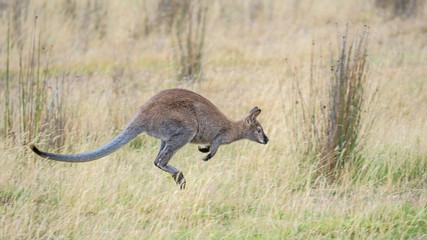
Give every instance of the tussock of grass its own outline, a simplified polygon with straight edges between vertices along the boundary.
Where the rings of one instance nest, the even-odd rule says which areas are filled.
[[[327,126],[323,128],[324,132],[318,133],[320,137],[319,155],[322,169],[323,167],[328,175],[333,175],[335,171],[339,171],[347,162],[356,162],[360,156],[361,146],[360,142],[364,136],[362,130],[369,131],[368,127],[371,123],[366,121],[362,113],[368,109],[371,100],[365,92],[369,90],[367,81],[367,65],[366,61],[367,55],[367,28],[361,35],[354,45],[349,39],[348,26],[343,39],[339,57],[335,66],[331,66],[331,82],[328,96],[329,100],[326,110]],[[321,128],[318,126],[313,129]]]
[[[178,80],[194,81],[200,79],[202,76],[202,71],[205,40],[206,30],[206,18],[209,4],[202,0],[195,1],[191,0],[180,1],[177,5],[175,12],[176,12],[174,19],[173,27],[175,55],[175,61],[177,64],[177,76]]]
[[[298,70],[289,69],[294,80],[291,94],[296,108],[289,110],[293,113],[285,120],[294,127],[291,136],[295,142],[300,142],[293,148],[314,166],[312,177],[316,178],[320,175],[325,176],[330,180],[339,180],[340,175],[344,172],[352,171],[356,168],[363,165],[366,158],[363,154],[364,141],[372,123],[372,118],[366,113],[374,109],[376,98],[376,91],[368,78],[370,74],[368,70],[367,57],[368,26],[364,28],[363,32],[352,41],[347,25],[338,48],[339,52],[336,60],[331,45],[329,50],[331,57],[329,63],[325,63],[322,56],[317,56],[315,52],[316,48],[314,40],[312,47],[308,85],[302,85]],[[330,75],[326,75],[330,68]]]

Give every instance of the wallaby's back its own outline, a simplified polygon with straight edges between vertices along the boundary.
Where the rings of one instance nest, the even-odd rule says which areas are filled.
[[[214,104],[199,94],[183,89],[169,89],[161,92],[154,96],[140,108],[137,117],[149,135],[161,138],[165,134],[170,135],[171,126],[178,124],[195,130],[196,134],[191,142],[198,143],[205,143],[213,139],[220,129],[228,125],[230,121]]]

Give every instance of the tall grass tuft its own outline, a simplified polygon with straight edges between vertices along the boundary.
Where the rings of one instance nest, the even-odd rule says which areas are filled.
[[[6,42],[6,69],[5,78],[6,76],[5,83],[5,98],[4,125],[4,131],[5,135],[8,135],[11,129],[12,125],[11,117],[12,111],[11,113],[10,98],[10,72],[9,74],[10,68],[9,69],[10,65],[9,66],[10,58],[10,16],[8,19],[7,37]]]
[[[38,136],[41,116],[42,116],[42,110],[44,106],[45,94],[45,84],[41,83],[40,74],[40,63],[41,47],[40,40],[41,34],[39,34],[37,40],[37,15],[34,18],[34,23],[33,32],[31,40],[31,44],[28,55],[28,62],[26,66],[23,65],[22,56],[22,52],[20,52],[19,75],[18,74],[20,94],[19,100],[20,118],[20,132],[26,135],[23,139],[23,144],[28,143],[32,139]]]
[[[177,76],[179,80],[193,81],[201,78],[202,74],[202,65],[206,26],[206,19],[208,8],[208,4],[202,0],[185,0],[179,5],[180,9],[178,14],[175,17],[173,28],[175,38],[173,40],[175,46],[175,61],[177,64]]]
[[[318,166],[316,175],[320,174],[334,181],[348,162],[355,163],[360,160],[360,154],[362,147],[362,139],[369,125],[369,121],[364,119],[364,112],[373,99],[367,97],[368,77],[367,55],[368,37],[368,28],[366,27],[357,40],[349,41],[348,26],[339,48],[339,55],[337,59],[333,57],[332,49],[330,49],[331,61],[329,79],[325,81],[325,69],[319,71],[318,65],[326,68],[322,58],[318,62],[314,55],[314,41],[311,57],[310,76],[308,89],[303,89],[296,73],[294,77],[296,94],[294,100],[297,106],[293,115],[296,126],[294,136],[299,142],[303,142],[297,150],[302,152],[305,158],[314,160]]]
[[[348,42],[348,26],[343,37],[340,54],[336,63],[331,70],[331,83],[329,93],[329,100],[327,118],[327,127],[323,135],[320,152],[321,164],[326,170],[328,175],[334,174],[334,170],[342,168],[346,162],[353,160],[357,157],[358,145],[360,138],[362,119],[362,114],[366,100],[365,97],[367,74],[366,75],[367,66],[366,62],[367,50],[367,28],[364,31],[356,42]]]
[[[11,67],[11,59],[16,59],[11,57],[12,40],[10,31],[11,29],[11,17],[9,17],[8,24],[8,32],[6,38],[6,58],[5,81],[5,89],[2,90],[5,100],[1,110],[4,114],[2,128],[2,134],[4,138],[8,138],[20,144],[25,145],[41,136],[46,139],[50,146],[56,148],[61,147],[64,143],[65,135],[62,131],[65,129],[66,118],[65,103],[66,86],[65,82],[66,76],[58,77],[55,83],[51,83],[49,64],[52,47],[41,46],[42,33],[38,29],[38,17],[34,16],[32,31],[29,47],[17,45],[19,57],[19,62],[17,70]],[[28,52],[23,50],[28,48]]]

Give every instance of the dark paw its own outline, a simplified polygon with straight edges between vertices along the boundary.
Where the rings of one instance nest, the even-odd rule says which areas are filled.
[[[172,175],[176,183],[176,184],[180,185],[180,189],[185,189],[186,183],[186,181],[184,177],[182,172],[178,172],[177,174]]]
[[[185,179],[178,185],[180,185],[180,189],[183,190],[185,189],[186,185],[186,180]]]
[[[203,153],[208,153],[210,151],[210,147],[208,146],[201,148],[203,147],[198,146],[198,150]]]
[[[207,161],[212,158],[211,154],[210,153],[205,157],[202,159],[205,161]]]

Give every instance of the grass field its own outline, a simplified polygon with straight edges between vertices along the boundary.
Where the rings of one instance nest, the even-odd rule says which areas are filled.
[[[426,11],[420,3],[414,16],[395,17],[388,10],[375,7],[374,1],[302,1],[218,0],[210,2],[206,18],[206,28],[202,61],[202,77],[194,81],[177,80],[177,37],[160,15],[159,1],[92,1],[0,0],[0,239],[427,239],[427,19]],[[220,148],[216,156],[205,163],[196,145],[187,145],[174,156],[172,164],[182,170],[187,180],[187,189],[179,190],[170,175],[158,169],[153,163],[160,142],[144,134],[113,154],[93,162],[78,164],[59,163],[39,158],[29,150],[28,143],[34,143],[42,149],[62,153],[75,153],[92,150],[106,143],[119,133],[140,106],[158,91],[177,87],[193,90],[208,98],[232,119],[238,119],[255,106],[263,110],[258,118],[271,141],[266,145],[240,141]],[[365,25],[369,25],[367,92],[376,92],[376,98],[362,115],[370,124],[362,138],[358,156],[361,162],[357,167],[349,164],[342,169],[339,179],[332,181],[317,174],[318,165],[300,150],[310,143],[297,136],[308,131],[298,120],[299,106],[294,100],[299,96],[294,87],[297,81],[306,100],[313,70],[316,95],[322,96],[329,74],[331,51],[336,57],[348,22],[350,39],[357,39]]]

